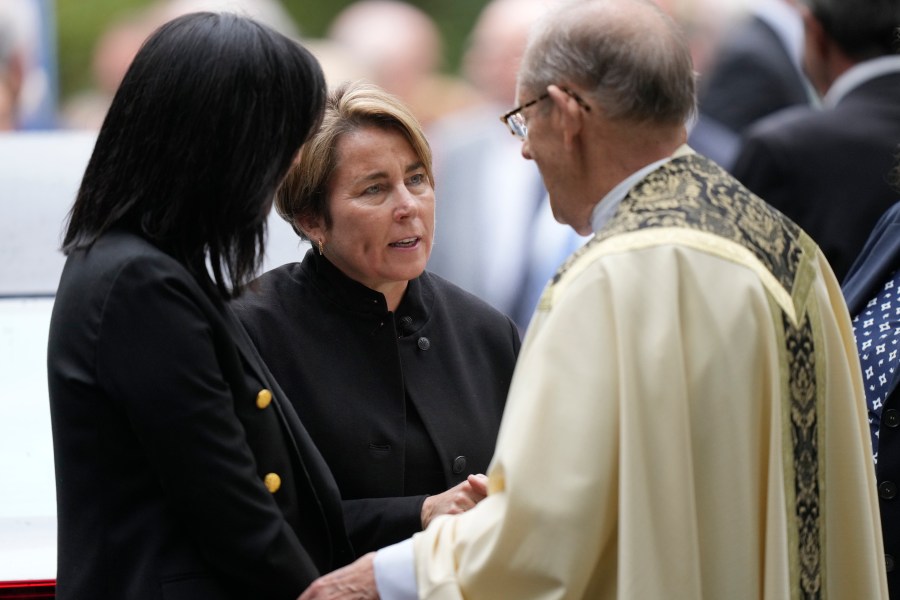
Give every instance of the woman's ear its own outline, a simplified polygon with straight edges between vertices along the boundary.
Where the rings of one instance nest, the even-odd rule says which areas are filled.
[[[325,243],[325,230],[321,219],[308,216],[297,216],[294,221],[295,227],[300,230],[316,245],[320,242]]]

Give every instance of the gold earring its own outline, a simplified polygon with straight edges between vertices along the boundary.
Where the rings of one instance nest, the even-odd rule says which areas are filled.
[[[318,248],[320,255],[324,256],[324,245],[322,240],[321,239],[317,241],[318,247]]]

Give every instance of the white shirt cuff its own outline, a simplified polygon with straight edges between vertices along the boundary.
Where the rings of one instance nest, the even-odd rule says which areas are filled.
[[[375,580],[379,595],[382,600],[418,600],[416,581],[413,543],[411,538],[377,551],[373,564]]]

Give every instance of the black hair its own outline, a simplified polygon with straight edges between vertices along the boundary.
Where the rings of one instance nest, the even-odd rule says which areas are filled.
[[[203,12],[181,16],[160,27],[146,40],[125,75],[103,123],[70,215],[62,250],[67,254],[78,248],[88,248],[107,230],[118,227],[138,233],[184,264],[200,283],[212,284],[223,297],[236,295],[261,265],[266,235],[266,220],[277,189],[302,144],[321,122],[326,92],[324,77],[318,61],[300,44],[248,18],[232,14]]]
[[[860,61],[900,52],[900,39],[897,34],[900,23],[900,0],[805,0],[807,5],[824,30],[849,58]]]

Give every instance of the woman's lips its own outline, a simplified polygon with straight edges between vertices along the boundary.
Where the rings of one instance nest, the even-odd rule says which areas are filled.
[[[389,246],[402,249],[415,247],[419,242],[421,238],[419,237],[408,237],[389,244]]]

